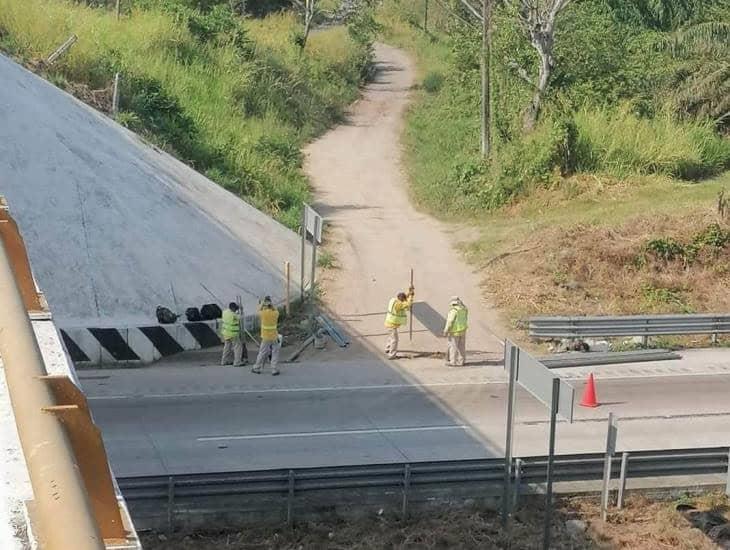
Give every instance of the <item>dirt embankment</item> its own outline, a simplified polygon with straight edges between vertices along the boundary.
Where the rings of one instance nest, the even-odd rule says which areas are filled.
[[[148,533],[143,544],[147,550],[254,550],[364,550],[383,549],[402,550],[461,549],[466,550],[507,549],[524,550],[542,548],[542,509],[528,506],[518,513],[508,532],[502,529],[498,513],[482,511],[450,511],[437,515],[414,519],[407,522],[381,515],[350,523],[334,521],[296,525],[294,529],[278,528],[258,528],[234,532],[167,536]],[[623,510],[611,509],[607,522],[600,521],[598,497],[576,497],[559,499],[554,517],[552,548],[578,550],[598,549],[655,550],[713,550],[730,546],[730,524],[720,525],[729,520],[730,501],[723,494],[710,494],[697,498],[683,498],[678,501],[652,501],[640,496],[630,497]]]

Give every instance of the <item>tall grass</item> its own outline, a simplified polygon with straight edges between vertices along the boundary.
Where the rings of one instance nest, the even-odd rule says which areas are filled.
[[[301,171],[300,145],[340,119],[343,108],[356,98],[363,64],[368,62],[366,48],[349,40],[343,30],[333,29],[314,34],[307,49],[301,56],[290,40],[299,23],[292,17],[279,15],[251,22],[234,21],[245,42],[226,33],[204,40],[193,34],[182,14],[154,9],[133,8],[129,16],[117,21],[112,13],[63,0],[0,0],[0,45],[24,61],[45,57],[73,32],[80,40],[52,69],[52,80],[86,84],[96,89],[107,88],[115,71],[122,72],[122,108],[128,111],[119,118],[226,187],[295,228],[299,209],[308,195],[307,182]]]
[[[717,135],[711,121],[692,121],[680,122],[670,113],[662,112],[651,118],[641,118],[633,114],[625,105],[615,109],[593,107],[580,109],[574,116],[578,132],[576,168],[581,171],[599,171],[623,178],[638,174],[660,174],[683,179],[696,179],[717,173],[730,166],[730,141]]]

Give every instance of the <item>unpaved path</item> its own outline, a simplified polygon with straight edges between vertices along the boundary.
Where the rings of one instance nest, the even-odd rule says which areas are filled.
[[[407,334],[402,336],[401,349],[422,352],[444,350],[445,341],[435,334],[441,330],[439,315],[446,316],[450,296],[458,294],[470,308],[470,330],[467,341],[468,349],[496,353],[500,350],[500,340],[494,336],[497,315],[482,301],[479,276],[463,260],[454,246],[453,228],[417,211],[409,201],[407,179],[403,169],[400,141],[403,117],[415,77],[414,64],[402,50],[379,44],[376,48],[377,72],[375,79],[364,90],[362,99],[353,105],[346,123],[335,128],[307,147],[305,168],[314,185],[317,206],[329,224],[330,247],[335,253],[339,269],[329,271],[325,277],[325,303],[367,347],[382,348],[385,340],[383,322],[388,300],[398,291],[408,287],[410,267],[415,271],[417,310],[413,341],[409,342]]]

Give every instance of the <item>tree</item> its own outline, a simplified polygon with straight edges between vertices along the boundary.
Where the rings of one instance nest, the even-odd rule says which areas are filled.
[[[316,0],[304,0],[303,2],[300,0],[292,0],[293,4],[297,7],[302,14],[304,23],[304,27],[302,35],[298,37],[297,41],[301,50],[305,49],[308,37],[314,17],[317,13],[316,4]]]
[[[527,131],[534,129],[540,113],[544,96],[549,84],[550,79],[555,63],[553,55],[555,27],[556,20],[561,11],[569,4],[570,0],[514,0],[519,2],[518,18],[539,57],[538,75],[536,80],[531,82],[534,88],[532,99],[523,117],[523,128]]]
[[[690,26],[675,33],[667,43],[674,56],[687,59],[679,70],[675,98],[681,110],[687,114],[713,119],[718,128],[725,129],[730,128],[730,23],[719,21],[711,21]]]

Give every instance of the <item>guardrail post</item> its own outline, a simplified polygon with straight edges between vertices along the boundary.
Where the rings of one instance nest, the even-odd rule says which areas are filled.
[[[717,345],[718,341],[718,333],[713,333],[711,336],[711,342],[713,345]]]
[[[411,470],[410,464],[405,464],[404,469],[403,491],[402,512],[402,517],[404,520],[408,518],[409,495],[410,484]]]
[[[514,475],[515,479],[515,483],[513,495],[513,499],[511,505],[511,512],[515,511],[519,504],[519,499],[521,488],[522,462],[521,458],[515,459]]]
[[[604,470],[602,490],[601,501],[601,516],[604,523],[607,519],[607,512],[609,501],[609,487],[611,476],[612,462],[612,458],[615,452],[615,448],[617,435],[617,428],[613,412],[608,415],[608,424],[606,450],[604,461]]]
[[[293,508],[295,485],[295,474],[294,470],[289,470],[288,477],[288,485],[287,508],[287,526],[291,528],[293,525]]]
[[[174,508],[175,486],[175,482],[173,476],[169,476],[168,479],[167,506],[167,528],[168,534],[173,533],[174,529]]]
[[[726,495],[730,497],[730,449],[728,452],[728,469],[726,485]]]
[[[621,465],[620,478],[617,501],[617,509],[623,509],[624,496],[626,481],[628,465],[629,452],[623,452],[622,455]]]

